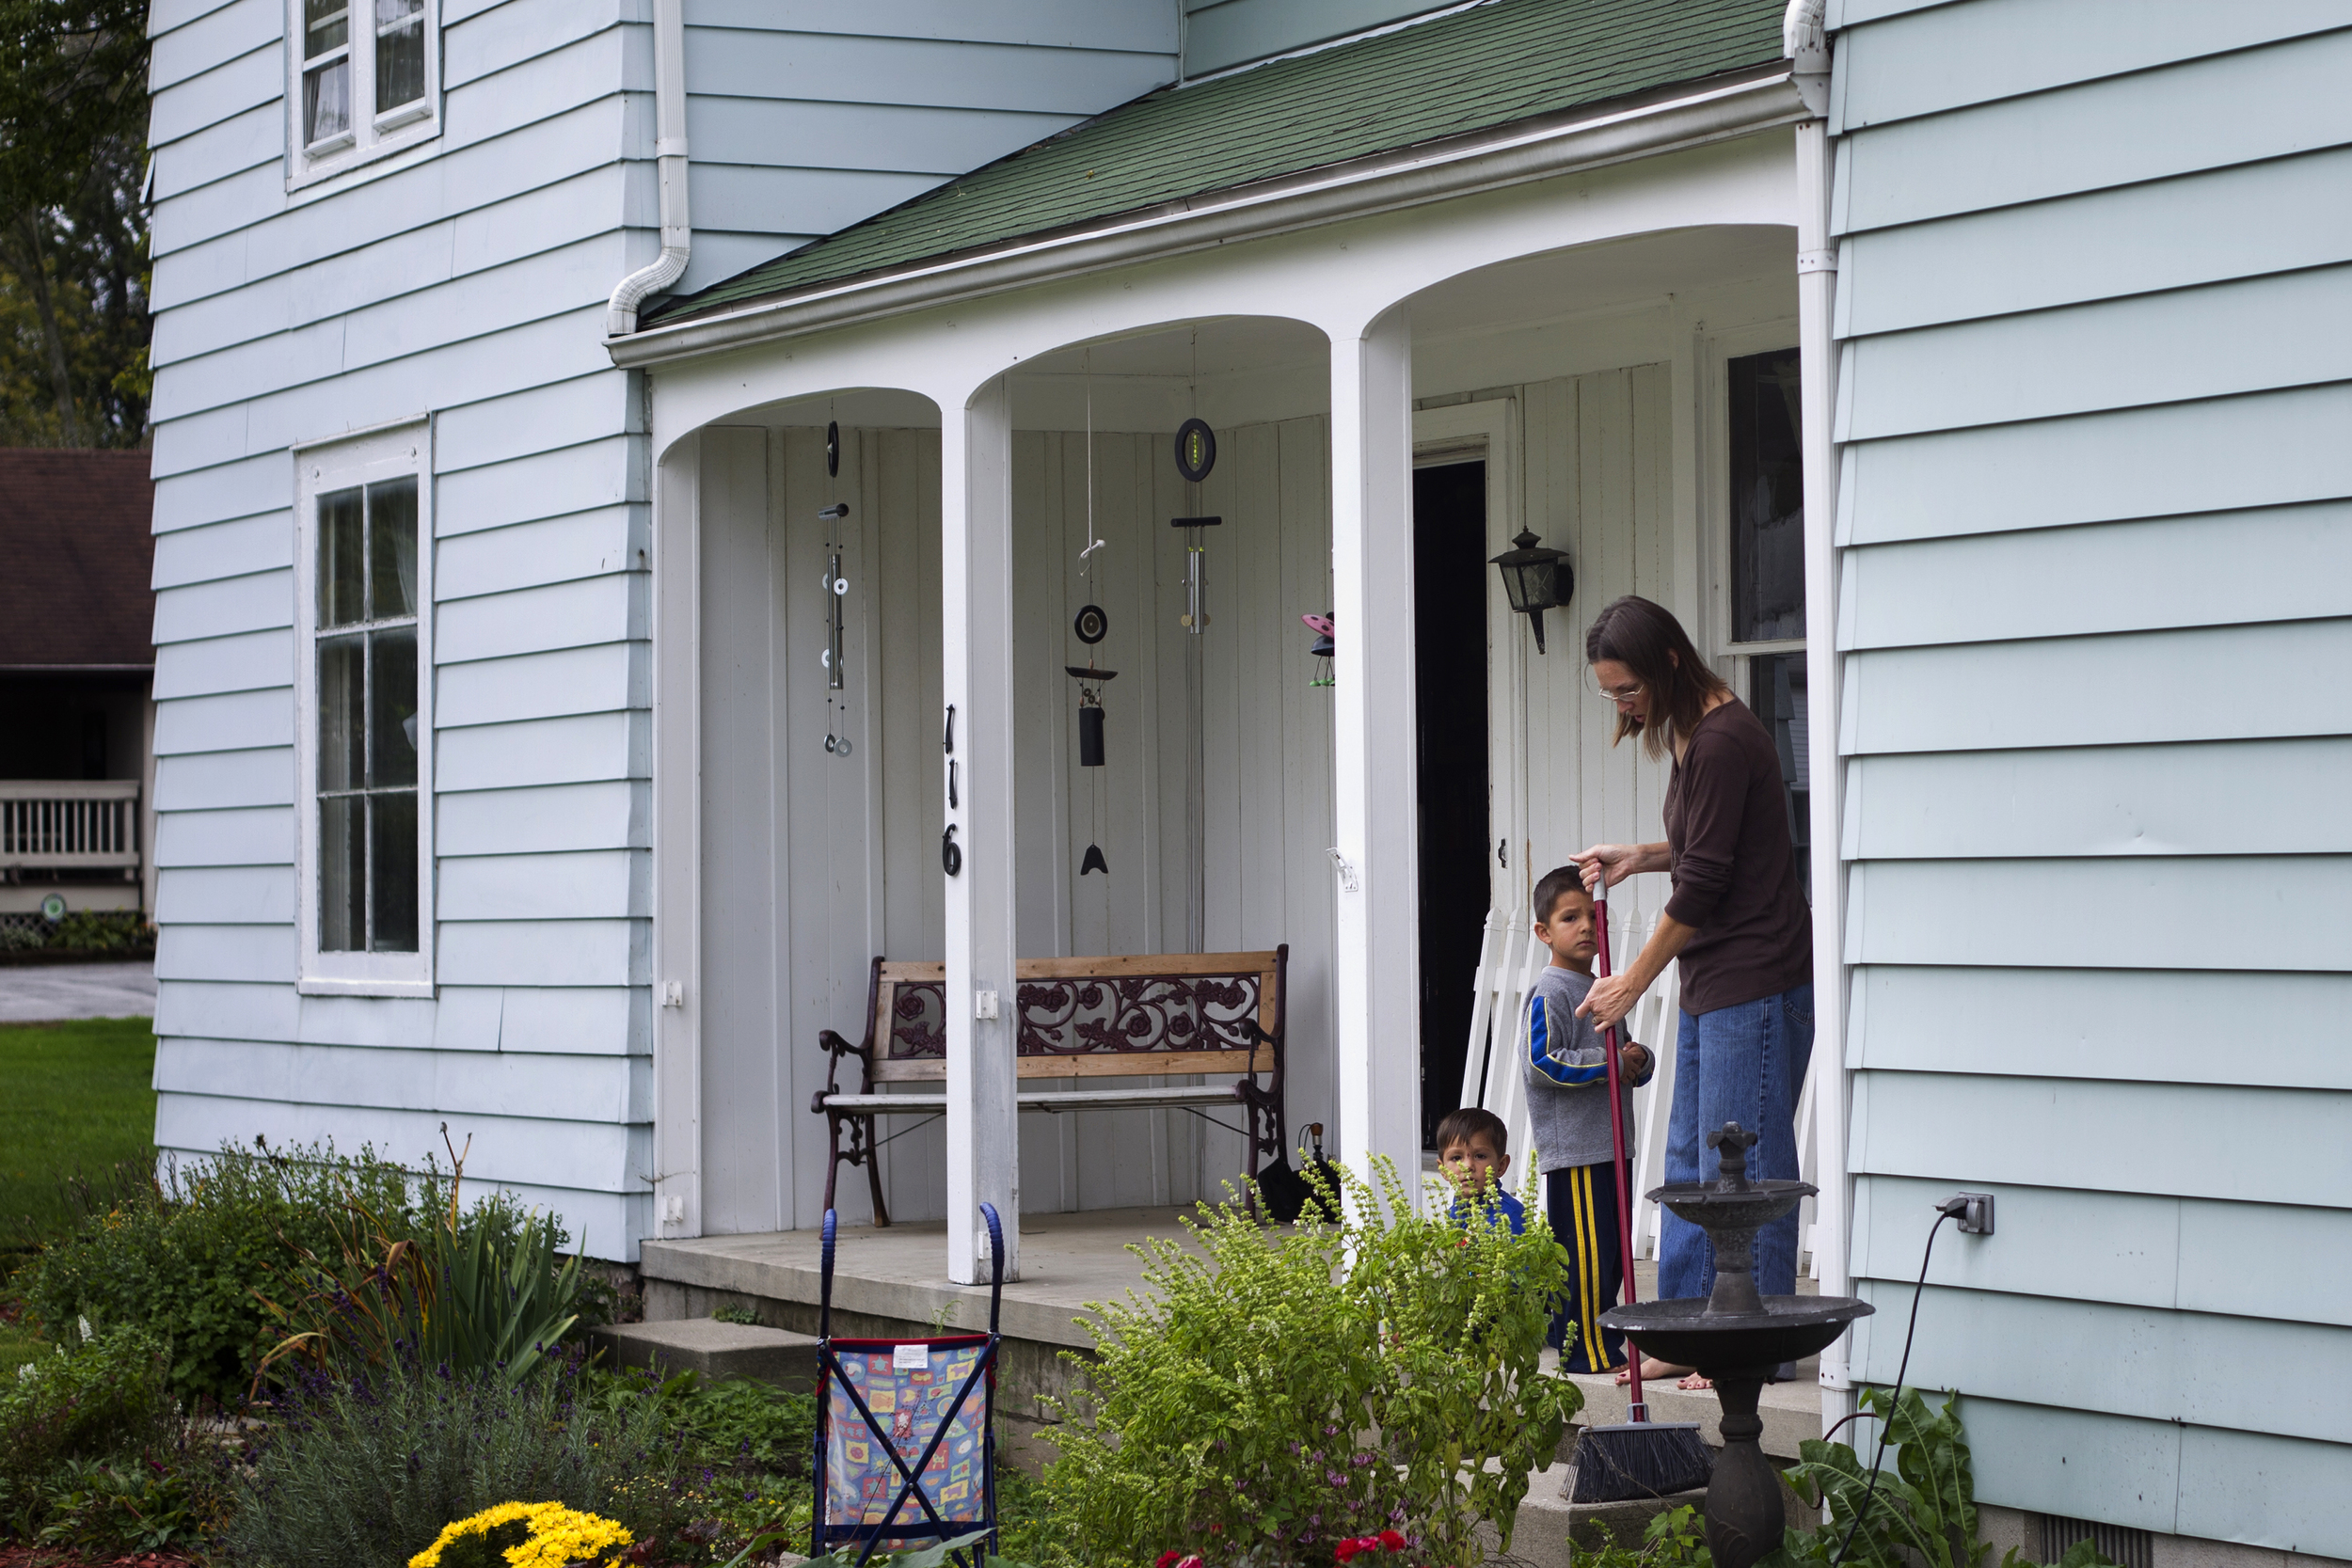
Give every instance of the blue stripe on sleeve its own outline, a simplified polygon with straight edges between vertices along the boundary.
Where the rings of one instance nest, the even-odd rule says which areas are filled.
[[[1530,1024],[1531,1062],[1534,1070],[1550,1083],[1563,1087],[1582,1087],[1607,1082],[1606,1060],[1590,1066],[1571,1066],[1555,1059],[1548,1050],[1548,1008],[1545,997],[1539,992],[1532,996]]]

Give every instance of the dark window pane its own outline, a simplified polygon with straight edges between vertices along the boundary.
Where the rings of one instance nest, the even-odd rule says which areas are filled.
[[[354,489],[319,497],[318,619],[322,627],[349,624],[364,619],[362,491]]]
[[[1729,416],[1733,641],[1747,641],[1802,638],[1804,634],[1804,520],[1798,351],[1791,349],[1729,360]]]
[[[370,587],[369,619],[392,619],[415,613],[417,554],[417,481],[412,477],[368,486]]]
[[[375,61],[375,113],[379,115],[422,97],[424,89],[424,54],[423,0],[373,0],[377,33]]]
[[[349,636],[321,641],[319,647],[319,732],[318,787],[325,791],[358,788],[365,777],[365,655],[362,637]]]
[[[372,633],[370,726],[369,787],[413,785],[417,781],[418,665],[416,634],[411,628]]]
[[[1751,690],[1749,705],[1772,735],[1779,756],[1801,889],[1810,897],[1809,751],[1806,667],[1804,654],[1756,656],[1750,659]]]
[[[320,800],[319,944],[322,951],[352,951],[364,949],[365,887],[365,844],[361,822],[364,802],[360,797],[335,797]]]
[[[417,950],[418,912],[417,800],[412,793],[390,793],[369,796],[373,883],[371,910],[373,952],[413,952]]]
[[[348,28],[348,0],[305,0],[304,58],[311,59],[346,42]]]

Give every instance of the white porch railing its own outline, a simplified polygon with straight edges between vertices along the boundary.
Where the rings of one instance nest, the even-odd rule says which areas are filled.
[[[1518,911],[1495,910],[1486,919],[1460,1102],[1480,1105],[1503,1119],[1513,1147],[1533,1159],[1532,1122],[1526,1101],[1521,1056],[1528,1047],[1527,999],[1550,955],[1534,940],[1530,924]],[[1663,1152],[1673,1092],[1679,1008],[1679,965],[1671,965],[1629,1016],[1631,1037],[1655,1049],[1658,1062],[1653,1079],[1631,1095],[1633,1244],[1637,1257],[1655,1258],[1657,1250],[1660,1208],[1639,1197],[1663,1181]],[[1816,1085],[1824,1069],[1817,1053],[1802,1089],[1795,1117],[1801,1180],[1818,1180]],[[1656,927],[1657,915],[1611,911],[1610,951],[1619,966],[1629,963]],[[1815,1278],[1820,1275],[1811,1248],[1815,1204],[1807,1198],[1800,1212],[1799,1268]]]
[[[140,786],[138,781],[0,781],[0,876],[22,869],[120,869],[135,879],[142,861],[137,831]]]

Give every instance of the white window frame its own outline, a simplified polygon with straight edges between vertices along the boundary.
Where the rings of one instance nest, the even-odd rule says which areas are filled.
[[[428,416],[294,447],[295,799],[299,815],[297,851],[298,991],[304,994],[426,997],[435,995],[434,966],[437,928],[435,834],[434,533],[432,426]],[[416,953],[322,952],[319,946],[320,816],[318,787],[318,499],[322,495],[413,475],[417,481],[418,810],[418,945]]]
[[[308,146],[304,140],[304,80],[306,26],[304,0],[287,0],[286,65],[286,128],[289,190],[318,182],[437,137],[441,124],[441,39],[438,0],[425,0],[422,10],[424,89],[419,98],[379,117],[374,111],[374,0],[348,0],[351,127],[345,134]]]

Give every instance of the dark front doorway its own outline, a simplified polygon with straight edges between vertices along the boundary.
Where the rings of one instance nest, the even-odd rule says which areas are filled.
[[[1458,1106],[1475,977],[1489,896],[1486,577],[1486,464],[1470,462],[1417,468],[1414,479],[1420,1005],[1422,1138],[1429,1145],[1438,1119]]]

